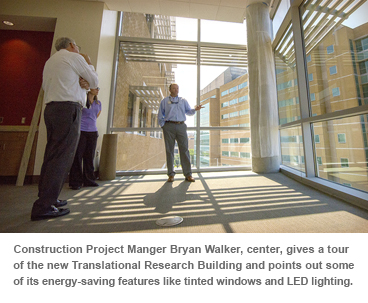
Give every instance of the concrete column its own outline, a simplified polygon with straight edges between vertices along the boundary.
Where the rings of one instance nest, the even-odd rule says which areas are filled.
[[[278,110],[274,58],[272,48],[271,21],[269,15],[269,8],[267,3],[258,3],[249,4],[246,10],[247,34],[248,58],[249,88],[250,109],[251,131],[252,161],[252,170],[257,173],[267,173],[279,171],[280,163],[279,131],[278,128]]]

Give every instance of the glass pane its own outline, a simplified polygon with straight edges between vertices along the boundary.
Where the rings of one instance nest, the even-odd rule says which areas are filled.
[[[367,133],[368,125],[367,121],[368,117],[364,115],[352,117],[316,123],[313,124],[314,134],[319,137],[319,142],[315,141],[314,145],[315,149],[318,176],[325,179],[362,190],[368,191],[368,140]]]
[[[290,7],[290,0],[281,0],[281,3],[280,3],[276,13],[272,21],[273,31],[273,35],[275,36],[283,21]]]
[[[279,114],[279,123],[280,125],[295,121],[300,119],[300,113],[298,85],[295,60],[295,54],[293,42],[293,36],[290,25],[275,50],[276,77],[277,87],[277,91]]]
[[[365,54],[368,48],[363,46],[368,39],[368,24],[366,14],[368,7],[368,3],[359,6],[363,1],[354,0],[349,2],[345,0],[337,1],[324,1],[318,11],[314,10],[315,0],[303,5],[301,9],[302,13],[306,54],[309,59],[307,63],[310,95],[314,97],[311,101],[311,110],[313,116],[324,114],[368,104],[364,91],[365,77],[367,73],[365,66],[368,58]],[[341,11],[335,14],[330,14],[328,9],[335,9],[337,4]]]
[[[303,141],[301,127],[292,127],[294,128],[283,129],[280,131],[280,135],[282,159],[282,164],[291,167],[300,171],[305,172],[305,166],[303,145]]]
[[[246,24],[244,20],[243,24],[239,23],[227,22],[219,21],[201,20],[201,41],[204,42],[225,43],[232,44],[240,44],[247,45]]]
[[[167,172],[165,145],[162,131],[149,131],[145,132],[118,132],[117,161],[116,170],[119,171],[154,170],[163,170],[163,172]],[[194,132],[188,131],[188,143],[192,166],[193,168],[195,163],[194,150]],[[174,155],[175,171],[181,170],[180,158],[177,144],[175,144]]]
[[[119,59],[115,101],[114,112],[113,127],[117,128],[134,127],[159,127],[157,119],[158,110],[160,102],[163,98],[169,95],[169,84],[176,82],[179,84],[179,96],[183,97],[188,100],[189,104],[194,107],[196,103],[197,74],[195,65],[191,65],[151,62],[135,62],[127,61],[123,52],[121,50]],[[187,126],[194,126],[194,116],[187,116]]]
[[[210,131],[200,131],[200,163],[201,167],[210,167],[233,166],[251,166],[251,153],[250,130],[212,130]]]
[[[198,33],[198,23],[197,19],[183,18],[168,16],[138,13],[124,12],[123,17],[121,33],[121,36],[128,37],[134,37],[149,38],[171,40],[178,40],[197,41]]]
[[[183,18],[177,17],[173,17],[176,18],[176,40],[193,41],[197,41],[198,39],[198,19]]]
[[[201,111],[201,126],[205,127],[212,126],[225,126],[249,127],[249,109],[248,74],[246,68],[231,67],[223,68],[225,67],[201,66],[201,81],[200,102],[205,107]]]

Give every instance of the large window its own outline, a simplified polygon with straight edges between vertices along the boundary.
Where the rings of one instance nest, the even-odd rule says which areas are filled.
[[[285,165],[304,172],[305,171],[304,158],[303,143],[302,136],[301,127],[295,127],[291,128],[283,129],[280,131],[282,162]]]
[[[295,121],[300,120],[299,95],[295,57],[292,28],[290,23],[280,42],[276,47],[275,52],[276,76],[279,113],[279,124],[284,124]]]
[[[368,8],[367,3],[361,6],[364,1],[353,1],[340,0],[333,2],[324,2],[318,12],[311,9],[312,3],[307,2],[301,7],[302,13],[302,22],[305,44],[305,52],[307,56],[311,56],[311,60],[307,63],[307,74],[314,74],[314,81],[309,83],[309,90],[311,98],[311,116],[323,118],[326,114],[335,113],[332,117],[322,122],[312,123],[315,137],[315,151],[318,176],[341,184],[368,191],[368,172],[367,168],[368,158],[367,115],[359,115],[359,107],[365,104],[364,93],[364,76],[367,72],[366,65],[368,58],[365,53],[368,48],[368,23],[363,12]],[[357,115],[344,118],[344,110],[356,108]],[[326,12],[333,7],[337,9],[336,15]]]
[[[282,156],[282,164],[298,170],[296,175],[315,176],[361,190],[368,191],[368,164],[367,109],[361,107],[368,103],[368,24],[365,13],[368,8],[368,2],[355,0],[313,1],[295,1],[293,5],[300,5],[299,10],[294,6],[286,16],[281,27],[284,31],[278,34],[274,43],[275,63],[280,123],[280,137]],[[295,48],[294,42],[298,43]]]
[[[341,184],[348,183],[353,187],[366,191],[368,191],[367,161],[368,157],[368,139],[367,135],[368,125],[367,120],[365,115],[358,116],[321,122],[313,124],[314,133],[318,135],[321,139],[319,144],[315,146],[316,157],[321,159],[318,166],[318,176]]]
[[[367,46],[364,35],[368,42],[368,23],[359,11],[363,8],[359,8],[358,1],[352,1],[355,5],[348,5],[347,0],[340,0],[331,2],[328,1],[323,3],[319,11],[311,9],[314,4],[307,1],[301,8],[303,12],[302,21],[304,33],[306,55],[311,56],[311,60],[307,64],[308,75],[313,75],[313,81],[309,82],[310,94],[318,95],[317,101],[312,106],[312,113],[320,115],[345,109],[363,105],[362,94],[362,79],[358,76],[367,72],[363,67],[365,61],[368,61],[368,56],[364,59],[364,53]],[[326,11],[330,9],[338,7],[343,18],[338,17],[339,14],[330,14]]]
[[[201,134],[208,133],[209,137],[209,146],[201,145],[201,166],[204,167],[207,162],[209,167],[234,166],[250,166],[252,158],[243,156],[251,153],[249,141],[245,145],[243,139],[245,137],[250,138],[249,123],[249,113],[248,90],[247,84],[248,76],[246,68],[213,66],[201,66],[201,78],[200,103],[206,107],[209,103],[212,109],[209,113],[209,123],[205,126],[201,121],[201,126],[215,127],[220,129],[206,131],[201,131]],[[203,161],[206,153],[209,160]],[[234,127],[239,128],[234,131]],[[211,98],[208,96],[216,96]]]
[[[250,153],[250,144],[239,143],[240,138],[249,138],[249,115],[243,111],[249,111],[248,92],[248,78],[246,66],[246,47],[238,44],[245,40],[239,39],[239,29],[245,33],[245,24],[208,21],[200,21],[192,19],[123,12],[121,36],[117,38],[120,52],[117,67],[116,87],[114,105],[110,130],[119,134],[118,141],[117,170],[122,171],[166,170],[166,160],[163,136],[157,117],[161,100],[169,94],[169,85],[176,82],[179,86],[179,96],[187,99],[191,107],[200,104],[205,107],[193,116],[187,118],[189,145],[192,166],[199,169],[203,167],[246,166],[250,164],[250,157],[242,157]],[[175,167],[181,168],[179,150],[175,147]],[[200,23],[202,41],[199,49],[198,33]],[[216,26],[221,27],[222,31],[213,36],[213,30]],[[237,126],[236,135],[229,130]],[[228,144],[228,150],[221,147]],[[224,42],[232,44],[229,48]]]

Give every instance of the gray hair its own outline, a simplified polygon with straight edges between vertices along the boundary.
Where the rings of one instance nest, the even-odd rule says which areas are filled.
[[[70,43],[75,44],[75,41],[73,39],[66,37],[61,37],[60,39],[59,37],[55,43],[55,47],[58,52],[60,49],[64,49],[68,48],[68,47]]]
[[[169,90],[171,90],[172,85],[177,85],[178,87],[180,86],[176,83],[171,83],[169,86]]]

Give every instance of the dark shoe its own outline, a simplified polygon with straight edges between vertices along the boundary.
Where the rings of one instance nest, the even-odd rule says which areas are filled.
[[[70,210],[66,208],[67,209],[58,208],[51,206],[52,209],[42,214],[33,215],[32,213],[31,218],[32,221],[36,221],[45,219],[49,219],[58,217],[66,215],[70,213]]]
[[[100,185],[98,184],[95,182],[96,183],[92,183],[84,184],[84,187],[97,187]]]
[[[169,176],[168,180],[166,181],[169,182],[173,182],[174,180],[174,176]]]
[[[72,191],[73,190],[77,190],[81,189],[81,186],[71,186]]]
[[[187,176],[185,179],[186,181],[191,182],[195,182],[195,179],[191,176]]]
[[[56,201],[58,202],[53,205],[57,208],[67,205],[67,200],[58,200]]]

